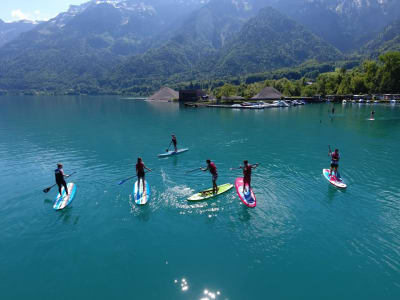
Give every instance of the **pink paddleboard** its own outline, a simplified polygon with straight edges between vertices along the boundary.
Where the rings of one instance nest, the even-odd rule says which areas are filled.
[[[242,179],[241,177],[236,179],[235,184],[236,190],[239,197],[244,204],[248,207],[252,208],[256,207],[256,199],[255,194],[254,194],[252,189],[248,190],[248,187],[245,188],[245,193],[243,193],[243,177]]]
[[[338,178],[334,175],[329,175],[330,171],[329,169],[323,169],[323,174],[326,179],[334,186],[338,188],[343,189],[347,188],[347,185],[344,183],[343,182],[341,178]]]

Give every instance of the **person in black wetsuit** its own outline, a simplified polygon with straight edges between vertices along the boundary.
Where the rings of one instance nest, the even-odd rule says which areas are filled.
[[[67,177],[69,177],[69,175],[64,174],[63,167],[64,166],[60,163],[57,164],[57,168],[55,171],[55,177],[56,183],[58,186],[59,192],[61,196],[62,194],[62,186],[64,187],[66,194],[67,195],[68,195],[68,191],[67,184],[64,178]]]
[[[173,145],[175,150],[173,151],[177,152],[178,148],[177,150],[177,140],[175,135],[173,134],[172,133],[172,138],[171,142]]]

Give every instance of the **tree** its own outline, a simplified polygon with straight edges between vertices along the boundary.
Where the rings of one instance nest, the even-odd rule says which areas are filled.
[[[381,92],[386,93],[397,93],[400,89],[400,52],[387,52],[379,57],[379,61],[383,63],[380,86]]]

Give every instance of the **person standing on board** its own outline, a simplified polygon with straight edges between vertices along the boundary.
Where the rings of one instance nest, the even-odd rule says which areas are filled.
[[[60,163],[57,164],[57,168],[55,171],[55,177],[56,183],[58,186],[59,194],[62,195],[62,187],[64,187],[66,194],[67,195],[68,195],[68,191],[67,184],[65,180],[65,177],[69,177],[69,175],[64,174],[63,167],[64,166]]]
[[[176,153],[178,149],[177,148],[177,140],[175,135],[173,133],[172,135],[172,139],[171,143],[173,144],[175,151]]]
[[[203,171],[208,171],[210,172],[212,176],[213,190],[213,194],[217,194],[218,192],[218,187],[216,182],[218,178],[218,174],[216,166],[214,162],[211,162],[211,160],[206,160],[207,166],[206,168],[199,168]]]
[[[371,117],[369,118],[374,119],[375,117],[375,111],[371,111]]]
[[[331,158],[330,176],[332,176],[333,169],[335,170],[335,174],[337,178],[340,156],[338,148],[337,150],[336,148],[334,152],[331,152],[330,150],[329,155]]]
[[[138,179],[138,191],[139,189],[141,179],[143,183],[143,191],[145,191],[145,169],[151,172],[151,169],[147,168],[144,164],[141,158],[139,157],[137,160],[136,168],[136,172]]]
[[[244,166],[240,166],[240,169],[243,169],[243,194],[245,194],[245,188],[247,184],[248,186],[248,191],[250,191],[251,187],[251,179],[252,169],[254,169],[259,165],[258,163],[253,165],[249,164],[247,160],[246,160],[242,163],[244,163]]]

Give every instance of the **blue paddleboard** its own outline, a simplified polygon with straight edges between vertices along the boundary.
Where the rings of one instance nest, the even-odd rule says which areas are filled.
[[[145,191],[143,191],[143,183],[141,180],[139,188],[138,186],[138,181],[136,181],[134,185],[133,195],[135,203],[139,205],[145,205],[148,201],[150,198],[150,189],[149,185],[147,181],[145,181]]]
[[[66,195],[66,193],[64,187],[62,187],[62,195],[58,194],[55,200],[53,207],[56,210],[61,210],[71,204],[71,203],[74,199],[76,192],[77,189],[75,184],[73,183],[69,183],[67,184],[68,192],[70,194]]]

